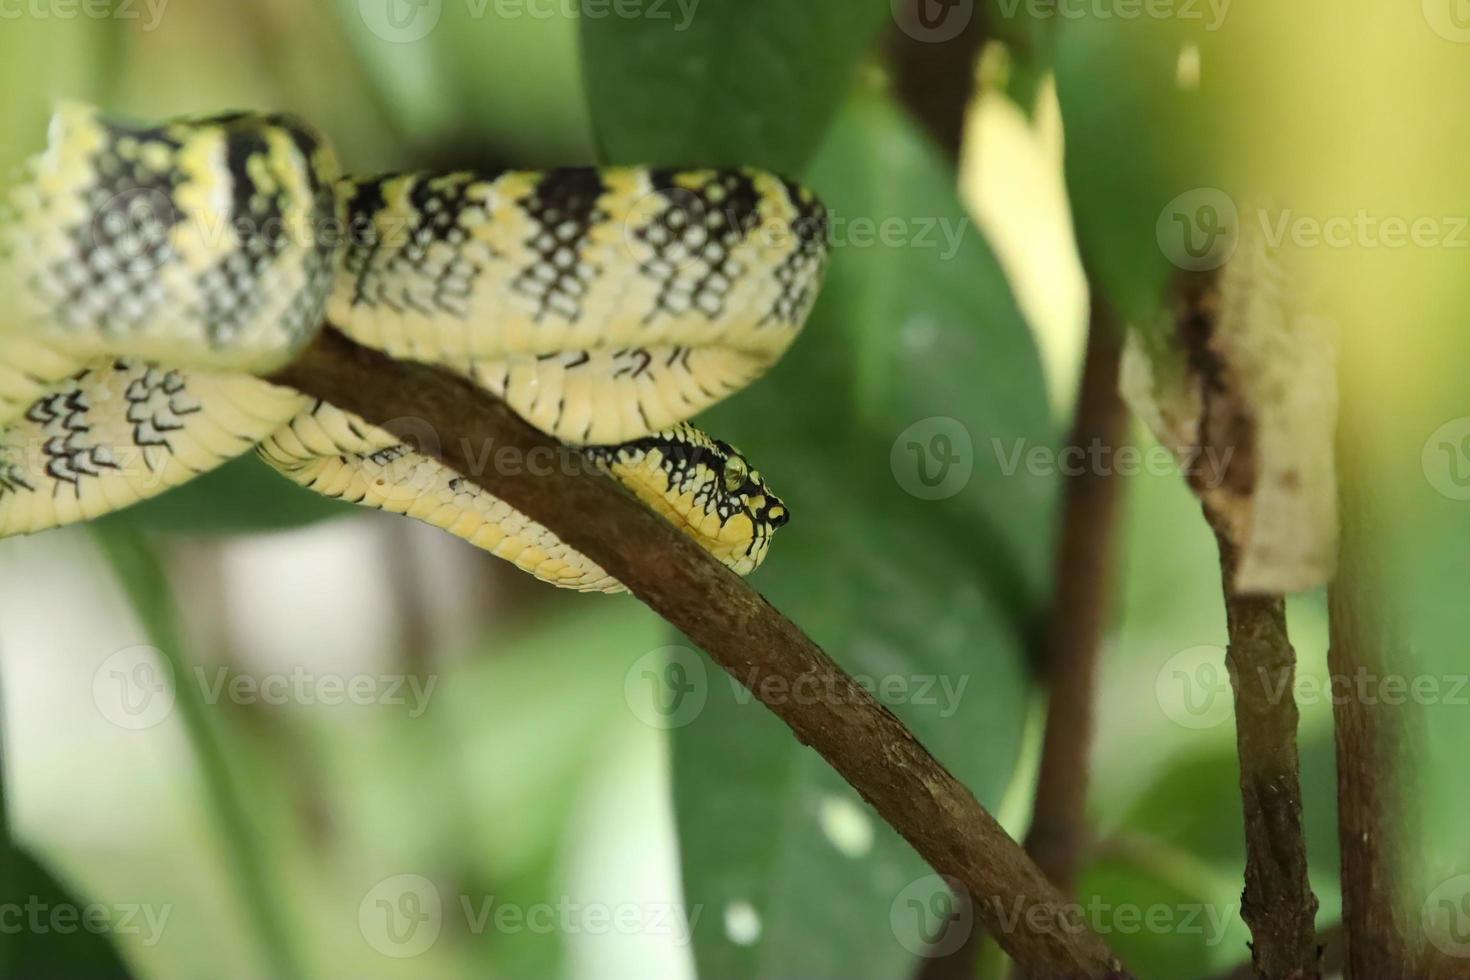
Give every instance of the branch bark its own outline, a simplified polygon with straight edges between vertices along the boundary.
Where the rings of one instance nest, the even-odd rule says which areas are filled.
[[[437,457],[555,533],[624,583],[633,594],[682,631],[759,698],[774,684],[787,691],[798,684],[830,693],[820,702],[765,701],[803,743],[815,748],[938,873],[949,877],[970,894],[977,916],[1016,962],[1036,977],[1127,977],[1116,957],[960,782],[939,764],[893,714],[864,691],[804,633],[690,539],[582,462],[582,458],[520,419],[497,399],[462,379],[428,366],[398,361],[358,345],[328,327],[296,362],[270,379],[358,414],[375,425],[392,428],[395,420],[413,419],[438,435]],[[486,467],[487,461],[519,459],[519,466]],[[567,465],[532,465],[534,460],[561,461]]]
[[[1328,976],[1340,975],[1344,969],[1344,930],[1341,923],[1337,923],[1320,931],[1316,940],[1320,950],[1322,972]],[[1236,968],[1218,976],[1214,980],[1256,980],[1258,975],[1253,962],[1245,962]]]
[[[1057,887],[1069,894],[1074,890],[1085,837],[1089,760],[1094,724],[1097,667],[1114,579],[1114,558],[1121,482],[1111,469],[1086,470],[1066,480],[1061,532],[1054,568],[1055,588],[1044,654],[1044,667],[1049,698],[1040,768],[1026,850]],[[1093,282],[1086,352],[1070,444],[1089,452],[1094,447],[1114,452],[1125,436],[1128,414],[1118,389],[1122,344],[1121,324]]]
[[[1229,644],[1226,662],[1234,691],[1241,794],[1245,821],[1246,863],[1241,913],[1251,930],[1253,960],[1257,976],[1271,980],[1308,980],[1321,977],[1321,957],[1315,931],[1316,898],[1310,887],[1303,829],[1297,730],[1299,715],[1294,697],[1295,655],[1287,634],[1284,598],[1279,595],[1241,595],[1233,585],[1239,555],[1226,530],[1215,525],[1220,552]]]
[[[1464,975],[1456,964],[1444,962],[1425,944],[1403,858],[1411,849],[1420,815],[1415,812],[1412,784],[1418,753],[1413,701],[1397,706],[1392,699],[1364,696],[1362,682],[1402,673],[1405,644],[1394,621],[1394,610],[1385,573],[1375,549],[1380,532],[1349,442],[1362,413],[1345,405],[1339,456],[1339,489],[1342,520],[1337,574],[1328,591],[1329,621],[1328,663],[1332,692],[1347,692],[1333,700],[1346,977],[1350,980],[1375,980],[1380,977],[1435,977]]]

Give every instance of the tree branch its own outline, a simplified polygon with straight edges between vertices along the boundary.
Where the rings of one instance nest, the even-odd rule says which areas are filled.
[[[1336,976],[1342,974],[1345,965],[1344,952],[1344,929],[1340,922],[1319,931],[1316,942],[1321,951],[1321,970],[1325,976]],[[1234,969],[1215,978],[1215,980],[1257,980],[1258,976],[1254,962],[1244,962]]]
[[[1287,634],[1284,598],[1279,595],[1241,595],[1233,586],[1239,556],[1227,530],[1213,522],[1220,551],[1229,644],[1226,660],[1235,698],[1237,743],[1246,843],[1245,884],[1241,912],[1253,935],[1252,954],[1257,975],[1268,980],[1307,980],[1321,976],[1321,957],[1315,931],[1316,898],[1310,887],[1303,829],[1297,730],[1299,715],[1294,697],[1295,655]]]
[[[970,792],[934,759],[893,714],[864,691],[805,634],[688,537],[583,463],[583,458],[521,420],[500,401],[462,379],[431,367],[398,361],[357,345],[329,328],[295,362],[272,379],[391,429],[395,420],[413,419],[438,435],[437,457],[547,528],[620,580],[632,593],[682,631],[759,698],[775,684],[785,691],[800,685],[829,693],[824,700],[778,698],[766,702],[803,743],[815,748],[938,873],[949,876],[971,895],[976,914],[1014,960],[1034,975],[1050,977],[1125,977],[1121,964]],[[561,461],[570,465],[536,465],[536,461]]]
[[[1417,762],[1416,742],[1421,735],[1411,702],[1396,706],[1391,698],[1365,696],[1361,683],[1402,673],[1405,649],[1379,555],[1374,552],[1382,530],[1368,498],[1352,439],[1366,437],[1362,424],[1365,411],[1345,403],[1339,442],[1339,489],[1341,524],[1337,573],[1328,590],[1329,622],[1328,666],[1333,692],[1348,692],[1333,699],[1346,976],[1352,980],[1394,976],[1432,977],[1464,975],[1455,964],[1443,962],[1425,942],[1403,856],[1412,850],[1419,821],[1412,784]]]
[[[1054,568],[1055,591],[1048,626],[1044,665],[1048,695],[1048,707],[1036,795],[1025,848],[1054,884],[1068,894],[1074,890],[1085,836],[1090,748],[1093,734],[1097,668],[1114,576],[1114,555],[1121,484],[1115,472],[1105,469],[1083,472],[1066,480],[1060,538]],[[1114,452],[1125,436],[1128,414],[1118,389],[1122,342],[1121,326],[1093,280],[1087,344],[1070,444],[1089,452],[1094,447]]]

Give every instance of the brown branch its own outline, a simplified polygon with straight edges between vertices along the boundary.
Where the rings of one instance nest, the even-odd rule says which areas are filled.
[[[1218,486],[1209,483],[1202,469],[1190,466],[1190,479],[1218,542],[1229,643],[1226,660],[1234,694],[1246,857],[1241,913],[1252,933],[1252,957],[1257,975],[1268,980],[1308,980],[1321,976],[1320,952],[1316,944],[1314,919],[1319,904],[1310,887],[1303,827],[1297,728],[1299,719],[1294,690],[1296,657],[1288,637],[1283,595],[1241,593],[1236,586],[1241,557],[1236,539],[1239,509],[1249,509],[1259,478],[1256,410],[1235,374],[1232,360],[1222,355],[1216,334],[1228,300],[1219,271],[1180,274],[1171,293],[1176,334],[1199,386],[1202,410],[1196,458],[1229,459]]]
[[[1345,963],[1345,952],[1344,948],[1345,934],[1341,922],[1324,929],[1318,933],[1316,941],[1320,951],[1322,973],[1327,976],[1335,976],[1342,973]],[[1254,963],[1246,962],[1226,973],[1219,975],[1215,980],[1256,980],[1258,975]]]
[[[1338,569],[1328,591],[1329,623],[1328,667],[1333,691],[1347,694],[1333,697],[1343,920],[1346,931],[1346,976],[1351,980],[1374,980],[1379,977],[1431,977],[1464,976],[1462,965],[1444,961],[1426,942],[1418,917],[1420,898],[1414,895],[1404,857],[1412,851],[1419,820],[1413,784],[1422,736],[1412,699],[1403,704],[1361,693],[1362,680],[1389,677],[1402,671],[1406,645],[1401,636],[1380,556],[1374,553],[1383,528],[1368,497],[1353,440],[1368,437],[1362,426],[1364,411],[1344,403],[1339,444],[1339,490],[1341,521]]]
[[[1239,555],[1226,530],[1215,525],[1221,561],[1229,643],[1226,660],[1235,698],[1237,745],[1246,842],[1245,885],[1240,912],[1251,930],[1253,961],[1257,975],[1268,980],[1304,980],[1321,976],[1320,950],[1315,933],[1316,898],[1310,886],[1302,821],[1302,802],[1297,741],[1298,711],[1294,696],[1295,654],[1287,635],[1284,598],[1279,595],[1242,595],[1233,586]]]
[[[430,367],[397,361],[357,345],[329,328],[296,361],[273,379],[390,428],[395,420],[414,419],[438,435],[437,457],[543,525],[619,579],[630,591],[689,637],[787,723],[800,741],[816,749],[938,873],[948,876],[972,896],[976,914],[1014,960],[1037,977],[1124,977],[1119,961],[965,787],[942,767],[890,711],[871,697],[799,629],[693,541],[584,464],[582,458],[524,422],[499,401],[464,380]],[[824,690],[823,700],[770,697],[770,690]],[[509,457],[522,462],[513,468],[501,462]]]
[[[1121,482],[1111,466],[1085,468],[1066,480],[1061,532],[1054,568],[1055,589],[1047,636],[1044,665],[1048,695],[1048,708],[1036,794],[1025,848],[1053,883],[1069,895],[1074,889],[1085,837],[1090,746],[1093,734],[1097,667],[1114,579],[1114,557]],[[1086,349],[1070,445],[1085,450],[1089,459],[1109,459],[1125,437],[1128,414],[1118,390],[1122,337],[1117,318],[1094,284]]]
[[[887,54],[892,73],[895,94],[941,149],[952,164],[957,164],[961,155],[967,113],[975,94],[976,66],[986,36],[983,5],[977,3],[969,13],[958,7],[952,9],[930,0],[903,0],[912,6],[930,7],[946,18],[966,16],[967,20],[956,36],[938,42],[910,36],[898,27],[888,33]]]

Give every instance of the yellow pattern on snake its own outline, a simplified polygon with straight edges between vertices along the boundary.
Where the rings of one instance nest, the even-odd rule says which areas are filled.
[[[528,421],[572,445],[742,575],[759,565],[787,510],[735,449],[685,424],[685,420],[761,375],[793,343],[814,303],[827,260],[825,210],[806,189],[756,170],[565,169],[542,172],[418,174],[340,180],[330,149],[310,129],[288,117],[238,114],[141,127],[111,121],[86,106],[66,105],[55,116],[48,145],[0,198],[0,499],[0,535],[26,533],[93,517],[174,486],[258,445],[261,457],[298,483],[326,494],[431,522],[557,585],[593,592],[620,588],[603,570],[469,480],[358,417],[256,378],[290,360],[324,320],[366,346],[458,371],[499,396]]]

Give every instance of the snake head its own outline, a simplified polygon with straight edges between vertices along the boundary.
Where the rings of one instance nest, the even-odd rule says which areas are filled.
[[[685,423],[649,436],[617,445],[590,447],[584,450],[595,463],[635,493],[644,502],[689,535],[736,574],[747,575],[763,562],[774,532],[790,520],[785,503],[768,488],[762,477],[735,448]]]

